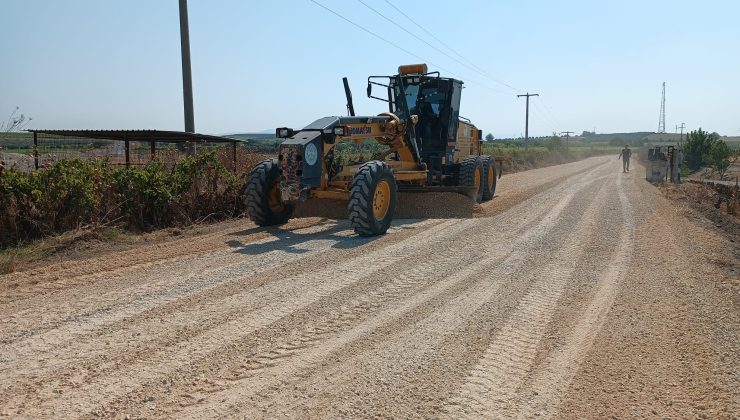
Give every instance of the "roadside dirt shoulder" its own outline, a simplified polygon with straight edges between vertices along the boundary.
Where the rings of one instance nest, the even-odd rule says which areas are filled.
[[[656,188],[639,180],[632,187],[637,198],[654,204],[654,212],[645,214],[636,229],[634,256],[620,291],[592,350],[576,376],[559,417],[566,418],[603,417],[734,418],[740,410],[740,279],[738,272],[737,243],[694,210],[688,210],[682,201],[673,202],[657,193]]]

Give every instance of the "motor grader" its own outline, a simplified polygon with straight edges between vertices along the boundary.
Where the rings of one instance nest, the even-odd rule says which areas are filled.
[[[388,111],[375,116],[355,116],[351,93],[344,78],[349,116],[335,116],[322,118],[299,130],[284,127],[276,129],[276,137],[285,139],[279,147],[279,157],[262,161],[251,171],[245,190],[245,202],[249,218],[260,226],[278,225],[288,221],[297,205],[306,200],[321,199],[347,200],[349,220],[357,235],[368,236],[384,234],[389,228],[397,203],[397,192],[451,191],[467,194],[479,202],[493,199],[499,174],[494,156],[481,154],[482,131],[459,114],[463,81],[441,77],[439,72],[429,72],[425,64],[399,66],[398,74],[390,76],[368,76],[367,97],[387,102]],[[373,88],[384,91],[384,96],[375,96]]]

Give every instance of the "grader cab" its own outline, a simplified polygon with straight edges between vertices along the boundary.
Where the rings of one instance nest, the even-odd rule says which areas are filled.
[[[482,131],[459,114],[463,81],[440,77],[439,72],[428,72],[426,64],[399,66],[398,74],[391,76],[369,76],[367,88],[368,97],[387,102],[388,111],[375,116],[355,116],[351,96],[345,82],[350,117],[324,117],[297,131],[286,127],[276,129],[276,137],[285,139],[280,146],[278,157],[261,162],[252,171],[246,185],[245,201],[249,218],[261,226],[285,223],[300,202],[311,199],[339,199],[348,201],[349,220],[357,234],[367,236],[383,234],[389,228],[396,206],[398,192],[450,191],[468,194],[478,202],[493,199],[499,174],[494,156],[481,155]],[[383,91],[384,95],[373,93],[374,89]]]

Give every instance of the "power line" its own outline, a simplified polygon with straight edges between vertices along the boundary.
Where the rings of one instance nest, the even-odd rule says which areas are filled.
[[[356,0],[360,3],[367,8],[402,30],[416,39],[422,42],[436,51],[440,53],[459,64],[485,77],[491,77],[483,72],[467,64],[448,54],[417,35],[410,31],[400,24],[396,22],[379,11],[366,3],[362,0]]]
[[[562,125],[559,120],[554,114],[550,108],[544,100],[543,97],[538,97],[539,100],[545,109],[548,113],[553,119],[556,124],[556,125],[561,126],[563,126]]]
[[[433,38],[449,50],[467,62],[472,66],[475,67],[473,70],[497,83],[498,83],[511,89],[516,92],[521,92],[521,90],[491,76],[482,69],[481,69],[472,62],[460,54],[455,50],[418,23],[413,19],[402,11],[388,0],[385,0],[390,6],[400,13],[415,25]],[[459,63],[469,68],[471,67],[457,61]],[[449,57],[450,56],[444,53],[443,54]],[[424,42],[429,45],[425,40]]]
[[[500,83],[489,75],[480,71],[476,68],[471,67],[461,62],[428,42],[422,38],[406,29],[405,27],[389,18],[363,1],[361,0],[356,0],[367,8],[374,12],[413,37],[461,65],[486,77]],[[508,95],[508,93],[503,91],[486,85],[468,77],[461,76],[439,66],[436,66],[440,69],[443,70],[452,76],[466,81],[503,95]],[[411,18],[406,15],[390,3],[388,3],[402,14],[411,20]],[[418,23],[411,21],[419,27]],[[422,28],[425,32],[429,32],[423,28]],[[443,45],[447,45],[440,41]],[[432,35],[435,39],[439,40]]]
[[[354,22],[315,0],[309,0],[313,3],[317,5],[345,21],[377,38],[398,49],[418,59],[428,63],[447,72],[449,71],[416,54],[402,47],[366,28]]]
[[[472,79],[460,77],[453,72],[426,59],[408,50],[376,33],[353,21],[315,0],[309,0],[325,10],[378,39],[398,49],[451,75],[460,79],[464,79],[468,82],[500,94],[507,95],[507,93],[491,87]],[[409,31],[399,24],[384,15],[361,0],[357,0],[366,7],[414,37],[428,45],[449,58],[470,69],[470,67],[450,56],[416,35]],[[408,19],[414,24],[451,51],[476,67],[473,63],[468,60],[420,25],[390,2],[385,0],[388,4]],[[473,69],[471,69],[496,82],[516,92],[522,91],[483,72]],[[548,122],[548,124],[560,125],[550,110],[551,118],[543,111],[539,107],[535,102],[534,104],[536,108]],[[539,96],[539,94],[516,95],[518,96],[527,96],[527,110],[525,132],[528,139],[529,101],[529,96]],[[559,131],[552,127],[554,132]],[[547,107],[543,101],[543,106]]]
[[[398,49],[447,73],[460,79],[466,79],[467,82],[478,85],[482,87],[504,95],[508,95],[508,93],[502,91],[483,84],[469,78],[463,78],[449,70],[430,61],[402,47],[395,43],[360,25],[322,4],[315,0],[310,0],[310,1],[345,21],[377,38]]]
[[[533,106],[534,104],[535,109],[542,118],[550,127],[553,132],[555,132],[559,131],[559,124],[555,123],[543,110],[541,107],[539,107],[536,101],[532,102]]]
[[[451,59],[455,60],[457,62],[462,65],[466,65],[465,64],[456,59],[428,42],[405,28],[401,25],[386,16],[377,10],[361,0],[356,0],[360,3],[367,8],[402,30],[415,38],[420,41]]]
[[[438,38],[432,33],[419,24],[409,16],[389,1],[385,0],[388,5],[389,5],[405,17],[415,25],[423,31],[429,35],[449,50],[473,66],[477,67],[475,64],[460,54],[455,50],[451,47]],[[479,69],[483,71],[483,69]]]
[[[536,101],[532,102],[534,106],[534,111],[540,116],[542,121],[545,125],[549,126],[550,131],[555,132],[559,131],[560,125],[553,121],[543,110],[537,103]]]
[[[467,77],[466,81],[497,93],[508,96],[510,94],[509,93],[486,85],[478,82]],[[462,77],[458,76],[457,76],[453,73],[450,73],[450,75],[458,77],[458,78],[463,79]]]

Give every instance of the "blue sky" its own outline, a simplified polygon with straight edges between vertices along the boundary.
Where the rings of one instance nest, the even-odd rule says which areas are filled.
[[[362,0],[367,4],[447,54],[443,54],[405,32],[355,0],[315,0],[411,52],[402,51],[335,16],[309,0],[261,1],[189,0],[189,7],[196,132],[215,134],[263,130],[281,126],[301,127],[323,116],[345,114],[345,103],[341,78],[347,75],[354,93],[356,112],[362,116],[383,112],[386,104],[365,98],[364,91],[367,75],[393,74],[399,64],[427,61],[430,68],[466,81],[460,113],[497,137],[520,136],[524,130],[524,101],[514,95],[528,91],[542,95],[531,100],[530,135],[547,135],[555,131],[657,131],[662,81],[667,82],[666,129],[672,133],[677,124],[740,136],[740,1],[460,1]],[[33,118],[34,128],[128,128],[183,129],[178,0],[0,0],[0,118],[5,119],[16,106]],[[455,50],[450,51],[397,12],[391,3]]]

